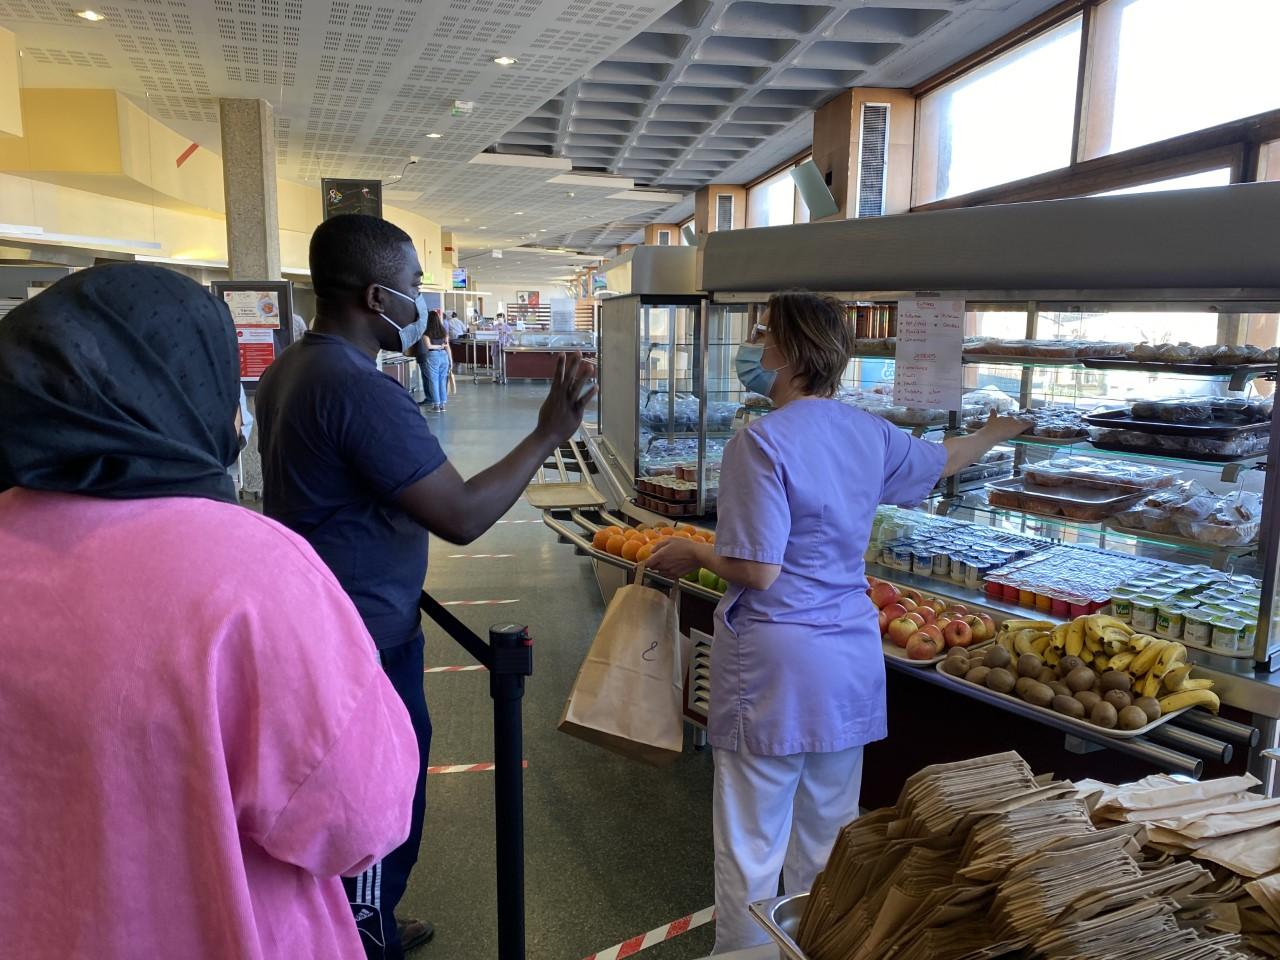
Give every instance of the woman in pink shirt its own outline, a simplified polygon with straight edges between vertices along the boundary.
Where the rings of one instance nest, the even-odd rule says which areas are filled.
[[[379,665],[372,642],[349,599],[306,543],[278,525],[238,506],[226,470],[237,454],[238,359],[235,335],[227,309],[195,282],[169,270],[117,263],[76,273],[13,311],[0,326],[0,856],[0,920],[5,954],[30,960],[363,958],[364,951],[338,876],[359,874],[407,836],[418,754],[407,714]]]

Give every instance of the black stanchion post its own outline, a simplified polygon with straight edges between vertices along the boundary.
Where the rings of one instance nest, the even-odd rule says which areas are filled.
[[[532,674],[532,641],[526,627],[508,622],[490,627],[490,685],[494,706],[495,796],[497,862],[498,960],[525,960],[522,705],[526,677]]]

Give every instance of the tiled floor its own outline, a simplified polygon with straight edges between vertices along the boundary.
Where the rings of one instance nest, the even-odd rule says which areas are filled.
[[[603,607],[588,561],[559,543],[541,523],[501,523],[467,548],[433,540],[427,588],[439,600],[516,600],[502,606],[456,606],[452,612],[483,636],[492,622],[515,620],[529,625],[535,638],[535,670],[524,700],[527,911],[527,939],[529,960],[580,960],[626,939],[712,905],[711,757],[691,750],[671,769],[658,771],[618,757],[555,731],[567,692],[599,622]],[[493,795],[492,773],[435,774],[429,780],[427,821],[421,859],[400,913],[430,919],[437,925],[437,940],[414,957],[454,960],[491,960],[496,954]],[[428,420],[463,476],[472,475],[504,455],[534,424],[544,384],[475,385],[460,377],[461,391],[445,414],[427,413]],[[423,677],[434,726],[433,766],[492,761],[492,719],[487,675],[482,672],[432,673]],[[713,929],[708,925],[641,954],[645,960],[690,960],[709,953]],[[428,624],[428,667],[470,663],[453,641]],[[521,500],[505,519],[538,521],[540,513]]]

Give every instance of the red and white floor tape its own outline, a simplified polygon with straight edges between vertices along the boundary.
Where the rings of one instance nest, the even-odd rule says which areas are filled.
[[[481,763],[477,764],[448,765],[440,766],[428,766],[427,771],[428,775],[480,772],[493,772],[497,766],[493,763]],[[522,761],[522,767],[528,769],[528,761]]]
[[[712,906],[692,914],[681,918],[630,939],[590,956],[585,960],[623,960],[644,950],[682,935],[713,920],[715,911]]]
[[[487,671],[486,667],[482,665],[464,665],[460,666],[445,666],[429,667],[424,669],[424,674],[447,673],[483,671]]]

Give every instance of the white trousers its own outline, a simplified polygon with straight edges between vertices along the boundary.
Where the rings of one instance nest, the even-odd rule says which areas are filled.
[[[810,753],[773,757],[749,754],[740,737],[738,751],[716,749],[713,810],[715,858],[716,943],[714,953],[719,954],[769,942],[763,928],[749,916],[748,903],[777,897],[780,876],[787,894],[807,892],[827,860],[840,830],[858,816],[863,757],[862,746],[831,753]]]

